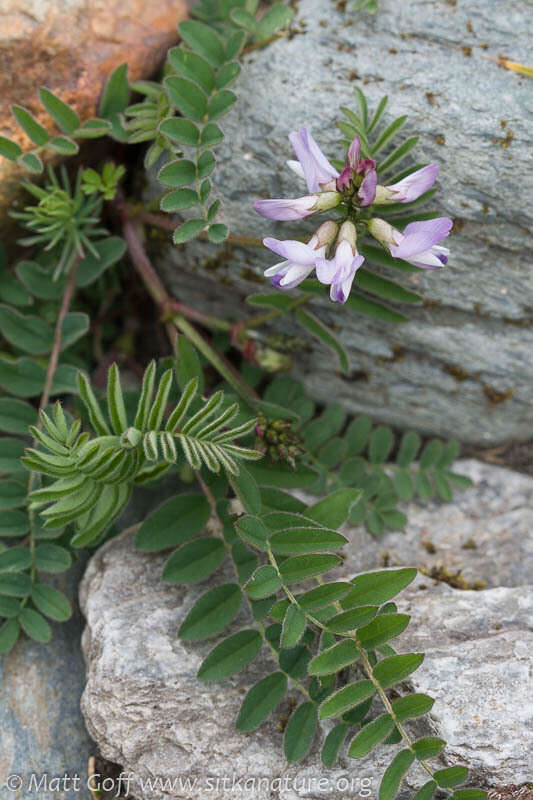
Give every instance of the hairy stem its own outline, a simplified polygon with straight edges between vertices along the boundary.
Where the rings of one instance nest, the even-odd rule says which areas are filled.
[[[136,207],[131,207],[128,211],[132,219],[136,219],[147,224],[172,232],[176,230],[176,223],[169,217],[156,213],[140,209]],[[228,245],[247,247],[263,247],[262,239],[235,234],[230,234],[223,242]],[[206,231],[199,234],[199,238],[205,241],[209,241]]]
[[[224,544],[227,553],[231,561],[236,577],[237,582],[245,599],[252,618],[253,616],[253,610],[251,602],[244,588],[238,577],[238,568],[233,557],[231,547],[226,540],[223,534],[223,525],[218,514],[216,501],[207,485],[203,479],[199,471],[195,471],[195,476],[210,506],[212,514],[211,519],[215,521],[217,530],[217,534]],[[263,640],[270,650],[279,666],[279,656],[275,648],[266,636],[266,630],[261,620],[254,620]],[[279,668],[285,674],[288,680],[309,700],[312,700],[307,689],[302,683]]]
[[[55,328],[53,345],[47,370],[44,387],[39,406],[39,411],[42,411],[48,404],[53,381],[59,358],[62,340],[62,326],[71,304],[75,289],[76,277],[79,264],[79,257],[74,263],[70,271],[68,281],[66,285],[58,315]]]
[[[208,317],[185,306],[179,306],[181,313],[175,313],[175,301],[168,293],[152,264],[138,236],[135,225],[128,215],[123,196],[117,193],[115,206],[121,218],[123,232],[131,259],[151,297],[163,313],[168,335],[175,351],[178,333],[176,329],[180,330],[193,345],[200,351],[219,373],[252,408],[256,411],[258,399],[254,391],[244,382],[239,374],[225,358],[213,348],[210,344],[184,316],[184,309],[198,321],[207,323]]]
[[[69,310],[75,292],[76,278],[80,259],[77,258],[71,268],[56,321],[53,344],[47,369],[44,386],[39,405],[39,412],[43,411],[48,404],[61,349],[62,339],[62,327],[66,316]],[[35,565],[35,512],[27,501],[30,528],[28,538],[28,544],[32,562],[30,576],[33,584],[36,570]],[[31,470],[28,477],[28,486],[27,495],[29,496],[38,482],[38,474]],[[36,425],[39,430],[42,426],[42,422],[39,414]],[[23,598],[22,605],[27,602],[27,598]],[[33,445],[37,442],[34,438]]]
[[[416,755],[413,746],[413,742],[400,721],[398,720],[391,703],[385,692],[374,675],[372,666],[365,650],[361,645],[355,635],[351,636],[345,636],[353,640],[357,648],[364,669],[369,678],[374,685],[384,707],[393,720],[396,728],[400,734],[408,749]],[[335,634],[328,626],[313,616],[300,605],[292,592],[283,580],[280,570],[272,550],[269,548],[267,552],[269,561],[276,571],[279,579],[281,583],[281,587],[290,601],[303,611],[309,621],[320,629],[327,632]],[[433,779],[433,772],[426,762],[418,759],[419,763]],[[340,614],[344,610],[337,601],[333,604]],[[324,581],[320,577],[315,579],[318,585],[323,585]]]

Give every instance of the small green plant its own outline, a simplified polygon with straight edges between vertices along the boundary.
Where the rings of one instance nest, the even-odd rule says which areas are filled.
[[[370,115],[363,92],[356,90],[357,113],[345,107],[339,124],[348,157],[330,164],[304,127],[292,135],[303,161],[295,166],[316,193],[296,200],[260,200],[256,205],[266,217],[335,209],[325,237],[308,244],[267,239],[272,250],[291,249],[286,261],[268,271],[277,287],[304,290],[295,298],[279,292],[253,295],[247,302],[260,312],[238,323],[191,308],[169,295],[152,266],[137,228],[144,222],[172,228],[174,223],[124,196],[119,187],[126,166],[112,163],[80,169],[72,180],[64,166],[41,184],[23,182],[36,202],[12,213],[27,231],[12,269],[0,247],[0,430],[6,434],[0,443],[0,652],[9,652],[22,631],[39,642],[51,640],[49,620],[64,621],[72,614],[67,597],[46,582],[46,575],[68,569],[79,547],[96,546],[111,536],[135,486],[173,475],[180,489],[141,523],[136,544],[142,552],[169,551],[161,579],[186,584],[208,580],[225,560],[233,567],[233,581],[210,586],[193,607],[178,632],[184,643],[222,636],[199,668],[200,681],[222,680],[243,668],[267,648],[277,667],[248,690],[237,719],[237,729],[248,733],[263,723],[291,689],[301,696],[283,734],[286,761],[296,763],[308,753],[321,720],[334,723],[321,748],[324,766],[333,767],[343,746],[356,759],[381,744],[401,745],[382,778],[379,800],[392,800],[411,765],[419,763],[429,777],[415,798],[429,800],[438,791],[455,800],[481,800],[485,793],[472,789],[450,791],[466,779],[466,767],[436,768],[433,763],[446,743],[435,737],[416,738],[409,721],[430,712],[432,698],[411,693],[405,681],[423,662],[423,654],[397,654],[390,644],[410,622],[393,601],[417,574],[414,568],[381,570],[343,579],[324,577],[341,562],[340,550],[349,543],[343,524],[365,524],[374,535],[406,526],[402,503],[412,497],[449,499],[469,481],[451,470],[460,446],[405,433],[397,442],[392,431],[362,415],[350,420],[339,403],[318,407],[296,379],[265,374],[290,365],[290,356],[261,341],[259,329],[289,314],[305,331],[334,353],[343,372],[351,369],[344,346],[311,308],[324,286],[351,311],[389,323],[407,320],[399,308],[422,299],[380,270],[412,271],[445,260],[444,248],[429,243],[427,251],[412,253],[401,247],[413,222],[437,224],[435,212],[413,210],[431,197],[436,165],[410,165],[385,186],[377,184],[413,151],[416,136],[392,147],[405,116],[385,125],[386,97]],[[82,124],[76,112],[43,87],[39,98],[59,132],[52,134],[18,105],[12,112],[35,147],[25,154],[14,142],[0,136],[0,154],[38,176],[43,172],[42,153],[77,154],[79,140],[107,135],[125,144],[147,143],[144,167],[159,166],[158,179],[165,188],[160,210],[181,216],[173,239],[178,245],[200,234],[217,244],[229,236],[226,225],[216,221],[220,202],[212,199],[216,148],[224,136],[218,123],[238,99],[233,90],[246,52],[284,35],[293,11],[281,2],[264,9],[254,0],[201,0],[194,8],[195,19],[180,23],[181,44],[169,52],[161,80],[128,83],[126,64],[112,73],[96,118]],[[100,391],[102,358],[87,347],[92,305],[98,317],[127,248],[130,263],[158,310],[172,353],[149,362],[136,389],[124,391],[116,363],[108,368],[106,391]],[[223,633],[244,605],[249,621],[235,634]],[[354,240],[368,231],[383,247]],[[119,226],[120,236],[108,235],[101,219]],[[375,12],[374,0],[362,0],[356,7]],[[345,244],[350,247],[347,276],[344,268]],[[238,244],[256,246],[257,242],[235,237]],[[374,221],[375,205],[385,219]],[[337,241],[334,259],[325,256]],[[142,99],[130,104],[132,91]],[[319,180],[325,167],[329,181]]]

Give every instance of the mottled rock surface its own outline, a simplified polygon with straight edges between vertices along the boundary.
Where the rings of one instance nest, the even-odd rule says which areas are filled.
[[[15,140],[24,148],[31,144],[10,113],[11,104],[26,106],[47,127],[51,122],[39,103],[37,92],[39,86],[46,86],[75,108],[83,120],[95,114],[101,91],[112,70],[124,61],[128,63],[130,77],[134,80],[150,76],[165,56],[166,51],[177,39],[177,23],[186,16],[186,0],[159,0],[153,4],[141,0],[33,0],[2,0],[0,7],[0,134]],[[0,218],[15,194],[21,173],[12,163],[0,157]]]
[[[354,106],[353,85],[363,87],[372,109],[386,93],[390,99],[386,121],[408,113],[405,134],[421,136],[415,154],[416,162],[437,161],[441,166],[438,197],[438,211],[455,219],[457,232],[449,242],[453,253],[446,271],[399,277],[401,282],[420,291],[427,302],[421,307],[408,309],[409,323],[395,326],[342,310],[325,301],[316,305],[323,322],[340,326],[339,337],[350,353],[353,373],[347,378],[337,374],[334,360],[322,350],[294,360],[313,395],[328,401],[333,395],[349,409],[368,412],[385,422],[473,442],[500,442],[510,438],[529,439],[532,431],[533,328],[532,209],[523,199],[533,195],[532,81],[504,69],[486,58],[503,52],[516,61],[529,64],[533,22],[529,1],[464,0],[460,2],[380,0],[377,15],[357,14],[325,0],[303,0],[298,4],[297,35],[250,54],[237,85],[238,103],[222,123],[227,137],[218,151],[214,181],[224,199],[225,215],[234,233],[255,237],[269,235],[285,238],[302,235],[301,225],[264,221],[251,210],[257,197],[297,196],[305,191],[284,161],[293,155],[286,135],[306,123],[330,158],[339,153],[338,132],[334,125],[341,105]],[[245,307],[237,299],[268,288],[259,278],[263,268],[274,262],[266,251],[234,249],[234,258],[211,260],[216,250],[206,243],[177,250],[171,246],[158,261],[159,270],[178,297],[215,312],[245,315]],[[286,328],[294,336],[294,325]]]
[[[86,783],[88,759],[94,751],[94,745],[88,735],[80,712],[79,703],[85,680],[84,665],[79,643],[82,627],[81,615],[77,609],[74,615],[67,623],[53,624],[53,638],[49,644],[40,644],[22,637],[9,655],[0,657],[0,797],[10,800],[27,800],[38,797],[43,800],[60,800],[74,796],[71,791],[45,791],[45,783],[38,792],[30,779],[34,773],[39,781],[45,773],[50,778],[67,774],[80,776],[81,787]],[[77,585],[84,567],[84,560],[68,574],[59,578],[56,585],[75,602]],[[19,775],[21,783],[18,792],[15,784],[11,784],[12,792],[4,786],[9,775]]]
[[[165,585],[160,578],[166,555],[145,555],[134,551],[135,529],[130,529],[98,551],[89,564],[81,589],[81,605],[88,622],[82,642],[87,665],[87,683],[81,706],[90,732],[106,758],[121,764],[131,776],[130,792],[139,799],[254,797],[260,800],[328,797],[337,800],[359,795],[362,779],[372,779],[372,797],[376,797],[379,781],[387,762],[382,750],[357,762],[343,756],[331,772],[321,766],[317,740],[313,753],[299,765],[289,766],[283,761],[279,720],[288,709],[284,703],[259,730],[246,736],[234,732],[233,723],[246,690],[264,674],[270,657],[266,652],[241,673],[221,683],[203,684],[196,680],[197,668],[214,643],[186,644],[177,639],[177,629],[196,600],[212,583],[190,587]],[[527,781],[533,768],[531,747],[533,714],[532,659],[533,588],[530,584],[531,554],[514,550],[514,557],[525,562],[523,575],[506,569],[498,573],[497,562],[506,560],[515,543],[505,536],[493,544],[494,579],[506,585],[482,591],[459,591],[421,576],[399,599],[400,609],[412,614],[413,622],[395,645],[399,652],[425,651],[427,660],[412,677],[414,689],[436,697],[428,727],[417,730],[441,736],[448,741],[447,764],[468,763],[473,769],[473,780],[490,787]],[[452,553],[463,539],[453,528],[465,525],[463,536],[471,537],[475,512],[480,513],[476,536],[493,515],[502,517],[529,503],[533,480],[495,468],[464,461],[459,470],[477,479],[479,488],[463,493],[470,503],[460,501],[442,526],[448,538],[437,539],[440,550]],[[374,544],[374,561],[370,556],[370,545],[357,530],[352,530],[343,574],[347,576],[378,563],[382,540]],[[402,554],[399,539],[395,552],[401,564],[419,558],[421,549],[413,543],[421,526],[417,514],[436,521],[446,507],[423,510],[413,504],[409,512],[415,532],[405,534],[406,554]],[[248,623],[243,611],[228,632]],[[411,789],[421,777],[414,772],[407,785]],[[242,778],[240,794],[234,787],[232,779]],[[216,583],[233,578],[219,571]],[[362,558],[356,557],[362,542]]]

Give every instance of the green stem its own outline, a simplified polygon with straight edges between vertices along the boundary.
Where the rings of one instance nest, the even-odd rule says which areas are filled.
[[[243,329],[256,328],[290,312],[307,303],[313,296],[311,293],[306,293],[294,299],[286,309],[282,310],[274,310],[257,315],[244,322],[241,326]]]
[[[39,405],[39,412],[43,411],[48,404],[61,349],[62,339],[62,327],[71,304],[75,292],[76,278],[80,259],[78,257],[71,268],[60,306],[55,328],[53,344],[46,373],[44,386]],[[28,541],[31,558],[31,563],[30,577],[33,584],[36,571],[35,562],[35,511],[29,507],[29,501],[27,501],[30,528],[28,536]],[[28,499],[38,480],[38,474],[31,470],[28,479],[28,488],[27,493]],[[42,421],[39,415],[36,425],[37,429],[42,428]],[[23,598],[22,607],[26,604],[28,598]],[[36,445],[35,438],[32,445]]]
[[[346,635],[346,638],[350,638],[355,644],[359,653],[363,667],[369,678],[374,685],[379,696],[387,712],[393,720],[395,726],[410,751],[416,754],[414,750],[412,741],[402,724],[397,718],[390,701],[385,692],[374,675],[372,665],[371,665],[366,652],[355,635],[351,636]],[[281,587],[290,601],[303,611],[309,621],[320,629],[329,633],[336,634],[328,626],[308,613],[298,602],[291,590],[287,587],[283,579],[273,552],[268,548],[267,554],[270,563],[276,571],[279,579],[281,583]],[[433,778],[433,773],[425,761],[417,759],[426,772]],[[333,605],[341,614],[344,610],[337,601]],[[321,577],[315,579],[318,584],[323,586],[324,582]]]
[[[211,508],[212,518],[215,522],[218,536],[222,541],[232,564],[236,577],[237,582],[245,599],[252,617],[253,617],[253,610],[251,602],[246,592],[243,584],[239,581],[238,574],[238,568],[235,562],[231,548],[223,534],[223,525],[218,514],[216,501],[207,485],[203,479],[199,471],[195,471],[195,475],[205,496]],[[267,639],[265,627],[261,621],[254,619],[263,640],[270,650],[279,666],[279,655],[271,642]],[[294,678],[284,671],[280,669],[291,683],[309,700],[312,700],[307,689],[301,682]]]
[[[156,213],[140,209],[136,206],[128,207],[128,211],[132,219],[136,219],[146,224],[172,232],[176,230],[176,223],[169,217]],[[235,246],[250,247],[263,247],[262,239],[258,238],[235,234],[230,234],[223,243]],[[206,231],[199,234],[199,238],[205,241],[209,241]]]
[[[209,343],[189,322],[186,318],[178,314],[174,314],[172,318],[174,323],[187,338],[208,360],[216,369],[219,373],[255,412],[258,408],[258,398],[254,391],[244,382],[238,373]]]

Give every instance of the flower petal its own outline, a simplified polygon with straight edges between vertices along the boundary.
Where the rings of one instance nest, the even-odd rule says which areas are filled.
[[[439,173],[439,168],[436,163],[432,163],[412,173],[396,183],[388,186],[386,188],[398,195],[390,199],[390,202],[399,202],[406,203],[414,201],[432,187]]]
[[[316,196],[312,195],[306,195],[302,197],[291,199],[273,199],[257,200],[253,206],[254,210],[265,218],[281,221],[293,221],[301,219],[313,213],[313,208],[316,202]]]
[[[317,255],[316,251],[307,244],[293,240],[280,240],[268,237],[263,240],[263,244],[269,249],[281,256],[289,261],[299,264],[313,264]]]
[[[289,138],[298,160],[302,167],[309,191],[314,192],[319,191],[321,187],[320,184],[327,183],[333,178],[337,177],[338,173],[326,158],[310,133],[303,125],[297,132],[291,132]]]
[[[337,274],[338,268],[335,259],[330,260],[323,258],[317,258],[315,267],[318,280],[324,284],[331,284]]]
[[[448,235],[453,224],[451,219],[443,217],[430,220],[412,222],[403,230],[403,238],[398,246],[390,245],[390,251],[392,256],[406,259],[428,250]]]
[[[371,169],[364,178],[358,191],[357,195],[360,200],[361,206],[365,207],[371,205],[375,199],[377,183],[377,173],[375,169]]]

